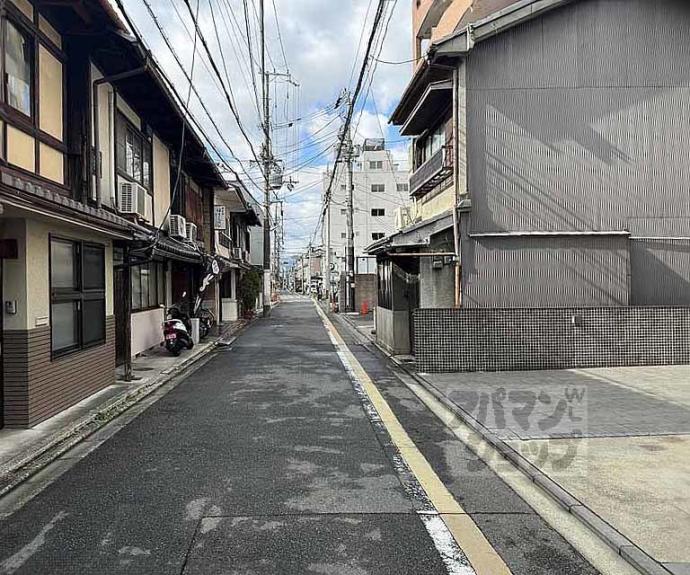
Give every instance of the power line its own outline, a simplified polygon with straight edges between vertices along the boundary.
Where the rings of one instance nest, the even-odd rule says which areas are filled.
[[[222,143],[226,146],[232,158],[239,164],[240,168],[245,175],[255,186],[260,187],[246,170],[242,162],[236,155],[215,121],[213,116],[207,107],[203,99],[194,85],[193,80],[187,72],[181,60],[151,7],[149,0],[142,0],[149,14],[176,62],[185,77],[201,106]],[[161,75],[167,81],[170,89],[175,95],[190,119],[194,118],[188,107],[184,105],[184,101],[177,92],[175,87],[161,71]],[[125,16],[127,22],[132,30],[136,30],[134,24],[124,10],[122,4],[122,0],[115,0]],[[195,120],[198,130],[204,132],[200,128],[199,124]],[[149,56],[154,63],[155,60],[149,51]],[[212,141],[206,136],[208,142]]]
[[[184,120],[182,123],[181,138],[179,153],[177,159],[178,164],[177,171],[170,202],[165,215],[162,219],[156,231],[154,246],[158,241],[160,232],[164,223],[167,219],[170,213],[177,196],[182,173],[183,154],[185,145],[186,129],[187,124]],[[194,72],[197,48],[197,36],[195,33],[194,39],[191,66],[190,69],[190,78],[185,105],[188,107],[191,98]],[[200,0],[197,0],[196,9],[197,16],[200,8]]]
[[[339,163],[342,156],[343,145],[343,140],[350,127],[355,106],[361,91],[365,75],[367,70],[372,48],[383,14],[386,0],[379,0],[379,1],[372,28],[368,41],[364,60],[363,60],[354,94],[348,109],[343,131],[343,137],[338,148],[335,165]],[[334,169],[332,173],[327,192],[325,202],[327,203],[331,194],[333,181],[336,170]],[[323,219],[326,208],[325,204],[319,219]]]
[[[249,14],[247,0],[243,0],[243,8],[247,41],[247,45],[251,72],[251,79],[255,96],[259,110],[261,107],[259,103],[259,93],[256,81],[256,73],[251,40],[251,28],[249,20]]]
[[[198,21],[195,17],[191,7],[190,0],[183,0],[186,5],[192,19],[193,23],[203,47],[207,54],[211,65],[216,75],[222,82],[224,95],[241,133],[248,145],[255,161],[260,162],[259,157],[242,123],[233,101],[231,95],[225,87],[220,74],[219,70],[204,36],[200,28]],[[270,176],[267,173],[263,175],[267,180]]]
[[[274,8],[274,14],[277,32],[283,60],[285,64],[286,72],[290,75],[290,70],[286,54],[279,22],[277,10],[275,0],[272,0],[273,10]]]
[[[418,58],[400,61],[390,61],[384,60],[377,58],[373,58],[376,62],[388,65],[400,65],[419,62],[422,58]]]
[[[233,52],[239,68],[241,72],[243,81],[248,92],[254,94],[254,103],[260,123],[261,119],[261,112],[253,65],[254,63],[250,46],[249,53],[249,62],[248,66],[243,66],[244,60],[239,56],[242,52],[241,45],[242,31],[232,8],[229,4],[228,0],[219,1],[219,11],[227,32],[232,32],[229,36],[234,48]]]

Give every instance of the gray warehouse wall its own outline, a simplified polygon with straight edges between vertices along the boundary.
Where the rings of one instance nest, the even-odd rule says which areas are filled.
[[[559,307],[564,305],[581,306],[615,306],[628,305],[630,297],[628,284],[629,264],[628,238],[624,236],[594,237],[551,237],[483,238],[463,244],[463,305],[467,307]]]
[[[473,204],[466,231],[471,234],[506,231],[629,231],[633,237],[690,236],[688,105],[690,98],[690,4],[681,0],[627,0],[623,2],[584,0],[560,8],[476,45],[468,58],[467,81],[469,188]],[[590,255],[583,253],[575,271],[569,268],[573,250],[589,249],[585,241],[578,248],[575,241],[552,258],[531,253],[528,262],[537,281],[568,282],[579,276],[578,301],[591,306],[627,301],[621,286],[619,247],[612,246],[613,253],[606,257],[597,246]],[[632,242],[631,247],[630,301],[643,305],[688,305],[689,261],[681,246],[665,244],[653,246]],[[520,241],[506,240],[503,245],[482,243],[463,248],[463,266],[472,265],[469,299],[477,306],[512,304],[516,300],[508,291],[526,257],[519,252]],[[497,291],[477,292],[477,281],[493,282]],[[553,304],[569,305],[572,292],[567,290]],[[585,282],[592,283],[592,300],[583,299]],[[603,267],[603,274],[587,266],[587,261]],[[664,38],[649,43],[643,38]],[[464,243],[475,244],[468,235]],[[557,241],[547,249],[558,249]]]

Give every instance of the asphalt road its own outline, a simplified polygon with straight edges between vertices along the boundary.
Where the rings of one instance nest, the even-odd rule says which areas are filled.
[[[432,574],[448,572],[419,512],[425,504],[401,475],[390,443],[371,421],[311,302],[297,299],[278,306],[268,320],[258,320],[228,350],[222,351],[8,518],[0,521],[0,574],[181,574]],[[592,567],[449,433],[389,371],[383,358],[350,340],[352,351],[375,382],[412,439],[457,500],[465,508],[514,574],[592,574]]]

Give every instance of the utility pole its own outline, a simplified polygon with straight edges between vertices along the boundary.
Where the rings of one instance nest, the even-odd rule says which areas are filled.
[[[308,278],[309,292],[311,296],[312,276],[312,244],[310,243],[308,247]]]
[[[282,226],[282,202],[275,202],[274,240],[274,274],[276,286],[280,287],[280,229]]]
[[[271,296],[272,292],[271,285],[272,278],[271,269],[271,230],[270,199],[271,189],[270,176],[273,163],[271,144],[270,119],[269,88],[268,84],[269,78],[266,68],[265,11],[264,0],[259,0],[260,20],[261,62],[262,92],[264,113],[264,144],[262,153],[264,180],[264,230],[263,285],[263,317],[269,317],[271,308]]]
[[[350,312],[354,311],[355,304],[354,297],[355,296],[354,243],[355,234],[354,229],[354,210],[353,197],[354,193],[353,170],[353,165],[354,151],[352,143],[350,128],[348,124],[346,133],[344,136],[347,167],[347,177],[346,181],[347,197],[346,207],[347,213],[347,218],[346,222],[347,228],[346,269],[346,311]],[[350,98],[348,94],[349,105],[352,105]]]
[[[326,224],[326,241],[324,242],[326,245],[324,278],[324,287],[326,291],[326,296],[329,301],[332,301],[331,270],[331,222],[330,199],[326,198],[326,215],[327,219]]]

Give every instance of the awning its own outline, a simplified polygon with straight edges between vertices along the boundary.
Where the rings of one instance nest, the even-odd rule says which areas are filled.
[[[431,240],[431,237],[453,226],[453,220],[452,211],[448,211],[434,217],[409,226],[394,234],[376,242],[368,246],[364,251],[369,254],[376,255],[394,252],[399,250],[404,251],[407,249],[416,250],[428,246]]]
[[[201,252],[192,245],[181,241],[176,240],[167,236],[161,235],[156,243],[152,253],[153,257],[160,257],[190,263],[199,264],[203,262],[203,258]]]
[[[416,105],[400,130],[400,134],[404,136],[419,136],[431,126],[433,126],[438,119],[452,101],[452,80],[446,80],[430,83],[426,88]]]

